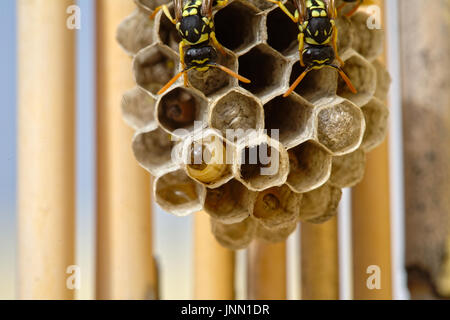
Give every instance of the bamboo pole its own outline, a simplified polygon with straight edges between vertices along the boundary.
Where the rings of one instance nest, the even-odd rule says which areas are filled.
[[[156,283],[152,253],[150,178],[137,164],[131,152],[131,139],[134,132],[122,122],[120,103],[124,92],[134,86],[131,68],[131,59],[122,52],[115,40],[116,29],[120,22],[136,8],[131,0],[97,0],[97,151],[97,273],[97,290],[96,294],[98,299],[147,299],[156,297],[155,287]]]
[[[235,257],[234,252],[221,246],[215,239],[210,230],[210,218],[205,212],[200,212],[195,215],[194,224],[194,295],[195,299],[204,300],[231,300],[235,298],[234,276],[235,272]]]
[[[69,0],[21,0],[17,2],[18,18],[18,129],[18,239],[19,245],[18,260],[18,296],[22,299],[73,299],[75,292],[66,288],[67,268],[74,264],[75,229],[74,220],[74,118],[75,98],[74,94],[75,82],[74,32],[66,28],[66,8],[73,3]]]
[[[321,225],[303,223],[301,227],[301,298],[305,300],[339,300],[339,266],[338,253],[337,218],[335,217]]]
[[[405,181],[406,262],[408,273],[408,284],[412,299],[427,299],[441,297],[450,297],[450,138],[450,94],[448,89],[450,64],[448,35],[450,30],[449,20],[450,14],[450,6],[447,0],[426,1],[410,0],[400,0],[399,5],[400,33],[400,51],[402,91]]]
[[[374,300],[383,299],[392,299],[391,263],[390,210],[390,204],[388,143],[387,138],[379,147],[367,154],[365,177],[362,182],[353,189],[352,198],[352,222],[353,252],[353,285],[354,299]],[[369,289],[367,284],[368,278],[375,274],[373,270],[380,270],[381,289]],[[372,1],[379,6],[384,17],[384,0]]]
[[[249,246],[248,253],[248,299],[257,300],[285,300],[287,297],[287,279],[286,256],[286,242],[282,242],[273,244],[260,240],[256,240]]]

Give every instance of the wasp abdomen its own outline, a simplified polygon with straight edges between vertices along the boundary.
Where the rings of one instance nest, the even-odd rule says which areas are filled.
[[[190,47],[190,48],[186,50],[184,59],[187,66],[202,66],[209,63],[214,62],[217,56],[217,54],[215,50],[212,46],[202,46],[200,47]]]

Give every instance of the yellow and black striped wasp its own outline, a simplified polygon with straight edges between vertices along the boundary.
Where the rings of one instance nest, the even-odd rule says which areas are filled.
[[[164,93],[182,74],[184,77],[184,85],[188,86],[187,72],[194,69],[201,72],[207,72],[211,67],[218,68],[241,81],[248,84],[251,81],[241,76],[224,66],[217,63],[217,54],[216,49],[226,56],[226,52],[217,40],[214,29],[214,23],[212,17],[213,4],[224,5],[229,1],[227,0],[218,1],[212,0],[173,0],[175,14],[175,18],[172,17],[167,6],[163,5],[155,9],[151,17],[153,19],[157,12],[162,9],[167,17],[176,27],[182,40],[179,45],[180,62],[183,69],[169,81],[164,87],[159,90],[158,94]]]
[[[363,0],[341,0],[344,2],[338,7],[338,11],[342,10],[346,5],[352,3],[357,2],[351,10],[344,15],[348,17],[349,17],[353,15],[358,9],[362,4],[363,2]]]
[[[306,0],[293,0],[297,10],[292,14],[281,1],[273,0],[266,0],[268,1],[277,4],[280,8],[293,22],[298,24],[299,29],[299,33],[298,37],[299,45],[300,65],[306,68],[285,93],[284,97],[289,96],[304,78],[308,72],[326,67],[330,67],[336,69],[344,80],[351,91],[356,94],[356,90],[340,66],[334,64],[335,58],[342,65],[344,65],[337,52],[337,38],[338,32],[335,23],[337,12],[334,4],[334,0]]]

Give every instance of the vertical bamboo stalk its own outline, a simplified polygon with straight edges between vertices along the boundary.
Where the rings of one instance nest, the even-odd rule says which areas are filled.
[[[18,35],[19,39],[18,52],[18,119],[19,123],[18,144],[18,181],[19,279],[18,294],[20,299],[70,299],[74,297],[73,292],[66,287],[67,267],[74,264],[74,201],[75,197],[74,170],[74,133],[75,81],[74,32],[66,27],[66,8],[73,3],[69,0],[21,0],[17,2],[18,18]]]
[[[321,225],[317,225],[306,223],[301,224],[301,276],[301,298],[307,300],[339,300],[339,262],[338,253],[337,218],[335,217]]]
[[[149,175],[140,168],[133,157],[130,145],[133,132],[122,122],[120,105],[123,93],[134,85],[131,70],[131,59],[123,53],[116,42],[115,36],[117,27],[123,18],[135,9],[133,1],[127,0],[97,0],[97,147],[97,274],[97,299],[147,299],[155,297],[155,280],[152,252],[150,183]]]
[[[248,253],[248,299],[259,300],[285,300],[287,297],[287,279],[286,256],[286,242],[282,242],[273,244],[260,240],[256,240],[249,246]]]
[[[205,212],[200,212],[195,215],[194,224],[194,295],[195,299],[204,300],[231,300],[235,298],[234,278],[235,270],[235,257],[234,252],[221,246],[211,233],[210,220],[209,216]]]
[[[365,176],[362,182],[353,189],[352,198],[352,226],[353,248],[353,290],[355,299],[392,299],[391,263],[390,210],[389,165],[387,138],[380,146],[367,155]],[[379,267],[381,284],[380,289],[369,289],[367,281],[370,276],[376,274],[371,271],[370,266]],[[381,7],[381,11],[384,17],[384,0],[372,1]]]
[[[447,0],[439,0],[426,2],[415,0],[400,0],[399,4],[401,48],[400,52],[402,89],[405,183],[406,260],[408,272],[408,285],[413,299],[436,298],[437,294],[443,297],[450,297],[450,124],[450,103],[449,82],[450,59],[448,54],[450,47],[448,36],[450,29],[449,19],[450,15],[450,6]]]

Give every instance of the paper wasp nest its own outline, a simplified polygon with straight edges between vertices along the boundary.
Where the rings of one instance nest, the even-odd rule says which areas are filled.
[[[232,249],[244,248],[256,237],[271,241],[283,241],[294,231],[298,222],[322,223],[336,214],[342,188],[355,186],[364,176],[365,154],[382,142],[386,133],[388,112],[385,102],[390,81],[389,75],[381,63],[375,59],[382,51],[383,31],[369,30],[366,25],[367,15],[360,11],[350,18],[339,17],[337,21],[339,54],[345,62],[344,69],[359,93],[353,95],[332,68],[311,71],[288,98],[281,97],[301,71],[297,43],[298,28],[280,9],[264,0],[230,0],[227,6],[216,9],[214,15],[217,38],[227,50],[227,57],[219,56],[220,63],[253,81],[244,85],[220,70],[211,70],[204,74],[189,72],[191,87],[185,88],[181,79],[160,97],[155,93],[179,71],[178,32],[161,10],[153,21],[148,18],[157,5],[168,1],[136,0],[138,9],[119,26],[117,38],[124,50],[133,57],[133,71],[137,86],[125,94],[123,100],[124,119],[136,132],[132,145],[137,161],[154,176],[153,189],[156,202],[166,211],[181,216],[204,210],[212,217],[212,231],[221,244]],[[208,164],[191,164],[197,154],[209,156]],[[260,150],[266,150],[270,158],[269,163],[258,156]],[[242,129],[230,139],[225,133],[231,129]],[[273,167],[277,170],[268,174],[261,173]],[[269,129],[280,129],[277,137]],[[256,154],[256,161],[245,161]]]

